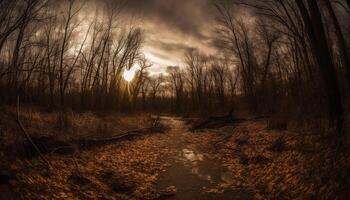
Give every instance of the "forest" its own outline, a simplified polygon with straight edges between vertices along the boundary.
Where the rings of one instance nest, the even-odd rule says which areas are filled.
[[[345,200],[350,198],[350,140],[349,136],[350,76],[350,0],[143,0],[0,0],[0,160],[0,199],[244,199],[333,199]]]

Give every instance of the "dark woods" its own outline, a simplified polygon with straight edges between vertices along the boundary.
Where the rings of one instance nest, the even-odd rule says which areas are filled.
[[[311,0],[307,1],[300,0],[234,1],[217,1],[212,4],[218,14],[212,26],[214,34],[213,43],[218,47],[217,55],[208,55],[200,49],[189,49],[184,58],[184,66],[168,66],[165,74],[153,75],[147,71],[153,65],[142,52],[142,45],[146,36],[142,29],[125,19],[123,12],[126,1],[105,1],[96,5],[91,2],[70,0],[62,1],[30,0],[0,0],[0,87],[2,104],[14,104],[18,95],[22,102],[63,110],[67,108],[102,110],[153,110],[198,111],[205,113],[235,109],[240,106],[254,112],[275,115],[297,121],[301,124],[307,122],[328,120],[330,125],[341,133],[348,106],[350,87],[350,65],[348,48],[350,7],[350,1]],[[137,66],[136,75],[130,83],[123,79],[124,71]]]
[[[80,1],[71,0],[58,3],[52,1],[38,0],[20,1],[1,1],[1,68],[1,79],[2,101],[12,103],[18,94],[24,101],[54,108],[61,107],[98,108],[117,107],[122,97],[122,89],[125,84],[120,77],[123,71],[130,68],[137,62],[142,70],[147,68],[149,64],[141,54],[140,50],[143,39],[143,33],[139,28],[121,23],[120,14],[123,4],[119,2],[115,3],[107,2],[93,10],[94,6]],[[137,78],[138,85],[132,86],[136,91],[144,75],[141,69]]]
[[[347,106],[349,89],[349,58],[347,47],[349,43],[346,39],[348,35],[349,2],[321,0],[305,1],[276,1],[258,2],[252,1],[241,1],[236,4],[227,3],[215,5],[220,14],[218,32],[222,39],[222,46],[237,58],[241,87],[243,93],[252,108],[259,111],[287,114],[294,117],[300,121],[307,119],[322,119],[329,118],[331,126],[336,128],[340,133],[342,128]],[[238,4],[247,8],[247,12],[252,12],[259,17],[253,19],[249,18],[249,14],[245,17],[236,17],[232,9]]]

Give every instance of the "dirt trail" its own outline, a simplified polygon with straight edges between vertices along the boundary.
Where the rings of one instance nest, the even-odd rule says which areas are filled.
[[[253,199],[333,199],[340,194],[345,197],[337,199],[349,199],[346,186],[347,174],[340,174],[348,168],[349,158],[348,153],[341,155],[337,164],[339,172],[330,176],[328,169],[319,169],[320,163],[326,161],[333,161],[332,156],[325,160],[325,153],[330,155],[331,149],[324,149],[318,137],[311,137],[301,143],[298,134],[290,131],[272,130],[267,129],[265,121],[248,121],[218,129],[188,132],[189,125],[180,118],[164,116],[160,119],[171,128],[164,133],[150,134],[109,144],[79,152],[74,161],[71,157],[63,155],[45,155],[55,169],[46,171],[46,165],[36,158],[29,160],[17,160],[10,168],[15,171],[18,183],[14,189],[24,199],[106,199],[114,200],[127,199],[179,199],[183,200],[224,199],[238,199],[242,200]],[[285,141],[279,142],[282,135]],[[322,177],[327,177],[327,183]]]
[[[188,125],[180,118],[162,116],[161,121],[171,127],[165,133],[153,134],[143,136],[132,139],[104,145],[96,148],[80,152],[76,159],[76,165],[72,164],[72,159],[66,156],[58,155],[46,155],[47,159],[59,170],[45,170],[44,164],[36,159],[27,162],[19,161],[15,165],[20,186],[15,190],[26,199],[109,199],[113,200],[126,199],[174,199],[187,200],[220,199],[241,200],[252,199],[252,194],[246,190],[233,188],[246,188],[237,184],[240,180],[233,177],[233,171],[226,168],[223,164],[221,154],[214,152],[210,144],[219,138],[221,134],[214,131],[205,133],[188,131]],[[80,168],[78,174],[76,166]]]
[[[160,179],[157,186],[161,189],[171,186],[175,186],[177,190],[176,195],[166,198],[169,199],[179,199],[183,200],[192,199],[229,199],[231,200],[238,199],[242,200],[247,199],[252,199],[252,196],[247,191],[241,190],[233,190],[228,186],[231,185],[233,180],[230,173],[227,170],[222,164],[221,158],[211,154],[204,150],[196,148],[194,143],[191,139],[190,134],[201,134],[189,132],[184,122],[179,118],[163,116],[162,120],[171,127],[167,136],[167,147],[163,158],[165,162],[170,163],[171,166],[164,171],[160,176]]]

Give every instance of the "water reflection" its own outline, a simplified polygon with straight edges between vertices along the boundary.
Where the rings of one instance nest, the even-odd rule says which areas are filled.
[[[233,185],[234,182],[232,174],[230,172],[226,171],[226,172],[221,173],[221,183],[219,185],[220,187],[225,188],[229,187],[229,186]]]
[[[232,187],[235,179],[225,165],[223,165],[220,156],[204,151],[199,151],[199,149],[193,148],[187,139],[184,134],[194,134],[187,131],[186,123],[181,119],[165,116],[160,117],[171,129],[169,136],[169,147],[173,151],[166,157],[172,166],[162,174],[162,178],[158,183],[160,188],[165,188],[169,186],[175,186],[177,189],[177,194],[169,199],[237,199],[241,200],[246,199],[252,199],[245,196],[246,191],[238,191]]]
[[[204,154],[196,153],[192,150],[187,149],[183,149],[183,155],[186,159],[190,161],[190,162],[203,161],[204,156],[202,155]]]
[[[170,127],[175,130],[180,129],[182,129],[184,124],[184,123],[181,119],[180,117],[171,117],[163,115],[164,116],[160,116],[160,118],[163,122],[164,123]]]
[[[182,149],[182,152],[180,160],[182,161],[185,167],[188,167],[192,174],[196,175],[197,176],[203,180],[210,181],[208,182],[213,183],[217,182],[219,186],[223,187],[227,187],[233,184],[233,178],[230,172],[229,172],[222,166],[220,161],[213,156],[211,156],[207,154],[203,154],[187,148],[184,149]]]

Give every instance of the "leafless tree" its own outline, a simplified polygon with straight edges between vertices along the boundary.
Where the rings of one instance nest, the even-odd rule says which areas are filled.
[[[168,66],[167,68],[167,72],[169,75],[169,82],[172,93],[175,97],[175,108],[177,109],[181,109],[181,105],[183,100],[184,92],[184,72],[177,66]]]

